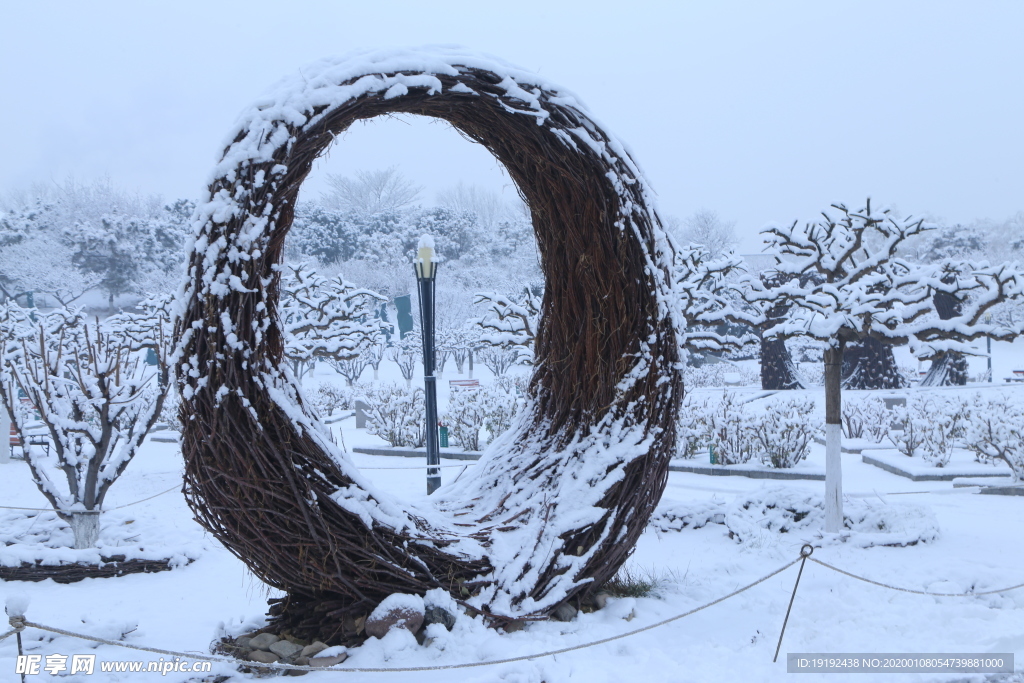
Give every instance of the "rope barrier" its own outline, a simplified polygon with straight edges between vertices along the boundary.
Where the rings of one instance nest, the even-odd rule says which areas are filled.
[[[813,562],[839,573],[864,582],[878,586],[904,592],[935,597],[969,597],[980,596],[999,593],[1014,590],[1024,587],[1024,583],[1002,589],[979,592],[961,593],[934,593],[895,586],[876,581],[865,577],[859,576],[833,566],[815,558],[808,558]]]
[[[145,498],[126,504],[101,510],[63,511],[66,512],[71,512],[99,514],[113,511],[133,506],[140,503],[150,500],[176,490],[180,490],[181,485],[175,485],[169,489]],[[46,512],[55,512],[54,508],[40,508],[9,506],[0,506],[0,509]]]
[[[481,662],[397,668],[367,667],[353,668],[316,667],[277,663],[269,664],[251,662],[252,667],[268,669],[310,671],[331,671],[365,673],[419,672],[470,668],[519,662],[563,654],[608,643],[655,629],[691,615],[727,600],[752,588],[777,575],[796,564],[801,563],[781,631],[774,662],[777,658],[805,564],[809,560],[846,576],[878,586],[904,592],[935,597],[972,597],[1009,591],[1024,587],[1024,583],[1002,589],[973,593],[933,593],[894,586],[856,575],[812,557],[813,547],[806,543],[801,549],[799,557],[759,579],[715,600],[685,612],[634,630],[605,638],[567,647],[529,655]],[[21,632],[26,626],[70,637],[113,646],[164,655],[182,657],[198,660],[236,664],[245,663],[237,658],[188,652],[181,652],[141,646],[91,636],[28,621],[22,616],[12,616],[9,620],[12,630],[0,636],[0,641]]]
[[[412,667],[399,667],[393,668],[371,667],[349,668],[318,667],[273,663],[242,662],[236,658],[180,652],[140,646],[94,637],[40,624],[26,620],[22,622],[24,626],[98,643],[158,654],[188,658],[198,660],[236,664],[243,663],[259,668],[308,671],[331,671],[361,673],[419,672],[471,668],[511,663],[558,655],[615,641],[663,626],[708,608],[746,591],[784,571],[802,560],[803,555],[753,582],[713,601],[688,611],[646,626],[614,636],[556,650],[510,658],[480,662]],[[11,617],[12,627],[15,618]]]

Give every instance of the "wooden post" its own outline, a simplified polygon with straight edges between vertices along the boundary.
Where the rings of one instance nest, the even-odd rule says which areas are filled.
[[[841,439],[842,438],[841,425],[842,412],[841,405],[841,374],[843,354],[845,343],[841,340],[837,340],[824,351],[825,383],[826,479],[825,510],[825,533],[839,533],[843,527],[842,488]]]

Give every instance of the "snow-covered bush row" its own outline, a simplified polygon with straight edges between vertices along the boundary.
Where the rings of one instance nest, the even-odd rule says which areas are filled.
[[[739,381],[742,386],[759,385],[760,378],[757,372],[742,366],[725,363],[705,363],[698,367],[687,365],[683,371],[684,385],[688,391],[700,388],[716,388],[726,386],[726,375],[732,374],[739,375]]]
[[[965,422],[963,433],[967,448],[974,452],[979,461],[1002,460],[1010,467],[1014,481],[1024,480],[1024,408],[1019,403],[1011,402],[1005,395],[998,398],[983,398],[981,394],[975,394],[969,405],[969,417]]]
[[[894,406],[891,416],[903,429],[890,432],[888,438],[901,453],[909,457],[919,455],[939,467],[945,466],[952,456],[953,450],[962,440],[966,424],[972,418],[964,399],[957,397],[915,395],[909,398],[906,406]]]
[[[738,496],[731,501],[717,500],[699,500],[680,503],[658,510],[649,523],[651,528],[664,532],[703,527],[710,523],[723,524],[727,529],[728,536],[738,543],[753,544],[782,540],[776,535],[790,534],[796,543],[808,541],[819,545],[824,521],[824,504],[822,496],[782,487],[767,487],[758,491]],[[906,546],[935,540],[940,533],[937,521],[930,509],[912,504],[886,503],[856,498],[845,501],[843,525],[845,532],[836,540],[847,541],[861,547],[880,546]]]
[[[876,443],[880,443],[888,433],[893,416],[881,398],[874,396],[870,396],[859,400],[846,400],[842,406],[842,428],[844,437],[850,439],[867,439]]]
[[[485,429],[489,436],[489,442],[510,428],[513,418],[521,406],[521,384],[510,379],[482,386],[478,389],[456,389],[451,394],[448,407],[442,419],[449,428],[450,439],[466,450],[477,451],[486,443],[481,438],[481,431]]]
[[[354,401],[358,396],[366,394],[370,389],[368,385],[359,384],[343,387],[327,382],[322,382],[313,390],[307,393],[307,399],[322,419],[331,416],[334,412],[354,409]]]
[[[367,417],[367,431],[382,438],[394,447],[422,447],[425,442],[425,417],[424,390],[418,387],[412,388],[391,383],[368,388],[364,393],[368,406]]]
[[[693,457],[705,448],[712,448],[717,464],[728,465],[747,463],[757,454],[763,463],[779,468],[793,467],[807,455],[814,437],[821,430],[821,420],[816,417],[814,401],[807,399],[795,398],[769,403],[760,410],[738,402],[731,392],[723,392],[721,399],[710,399],[702,403],[689,399],[684,407],[683,440],[683,457]]]
[[[777,468],[791,468],[807,456],[814,437],[821,429],[822,421],[814,417],[815,407],[813,400],[806,398],[794,398],[769,404],[765,412],[755,417],[750,421],[748,429],[763,462]]]

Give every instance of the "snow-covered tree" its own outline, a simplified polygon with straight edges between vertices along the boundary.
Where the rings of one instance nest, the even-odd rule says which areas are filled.
[[[47,455],[26,445],[23,449],[35,483],[54,509],[73,529],[76,548],[94,547],[99,535],[99,515],[106,493],[135,456],[147,432],[158,419],[166,392],[171,336],[168,308],[165,302],[148,302],[140,314],[121,314],[104,321],[88,322],[81,313],[61,308],[45,314],[8,303],[0,306],[0,344],[3,353],[0,369],[0,397],[23,442],[27,444],[31,409],[35,409],[47,428],[52,447]],[[31,408],[19,401],[19,390],[26,396]],[[155,367],[146,363],[146,357],[157,359]]]
[[[838,203],[816,223],[769,226],[763,233],[769,250],[777,257],[778,286],[767,287],[759,280],[747,279],[746,299],[764,311],[781,303],[791,306],[789,316],[764,332],[766,339],[806,335],[830,344],[824,352],[826,401],[826,532],[838,532],[842,526],[841,446],[841,398],[843,353],[846,345],[869,337],[888,345],[908,344],[918,358],[931,358],[951,350],[963,350],[965,342],[985,336],[1001,339],[1014,339],[1023,329],[981,323],[984,313],[1004,299],[1021,296],[1023,282],[1014,268],[961,264],[954,269],[961,274],[950,282],[943,277],[953,268],[949,264],[915,265],[895,255],[903,242],[932,228],[921,220],[900,219],[887,212],[872,212],[870,200],[864,209],[852,210]],[[934,312],[933,298],[936,291],[946,292],[963,302],[958,316],[944,320]]]
[[[474,304],[486,306],[484,316],[472,320],[479,332],[479,341],[484,345],[507,350],[514,350],[522,362],[532,362],[537,326],[540,315],[540,299],[526,288],[518,301],[496,293],[479,293],[475,295]]]
[[[357,288],[338,276],[328,280],[318,274],[306,264],[290,264],[285,267],[282,280],[282,294],[280,309],[285,341],[285,356],[292,364],[296,376],[301,377],[307,367],[318,359],[350,360],[356,357],[379,341],[382,334],[380,321],[374,317],[375,309],[386,298],[369,290]]]
[[[407,386],[411,387],[412,380],[417,364],[423,359],[422,343],[418,333],[410,333],[400,340],[394,341],[387,351],[387,357],[397,365]]]
[[[715,211],[704,208],[697,211],[682,221],[675,221],[675,225],[670,224],[670,228],[678,240],[684,244],[698,245],[704,248],[713,259],[724,255],[734,248],[737,242],[735,232],[735,222],[724,222]]]

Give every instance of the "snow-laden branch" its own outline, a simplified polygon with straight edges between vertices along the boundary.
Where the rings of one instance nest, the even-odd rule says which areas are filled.
[[[520,302],[496,293],[476,293],[473,304],[486,304],[485,314],[471,321],[480,332],[479,341],[484,344],[505,349],[512,349],[518,352],[520,361],[532,361],[536,335],[541,309],[539,298],[526,289]]]
[[[317,358],[348,360],[354,358],[369,347],[377,344],[382,334],[382,323],[374,317],[375,308],[387,299],[376,292],[355,287],[338,276],[328,280],[304,264],[286,266],[283,274],[280,313],[286,346],[285,355],[290,361],[307,362]]]

